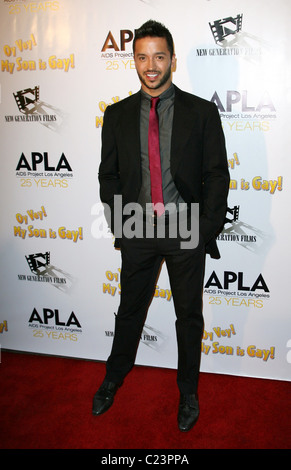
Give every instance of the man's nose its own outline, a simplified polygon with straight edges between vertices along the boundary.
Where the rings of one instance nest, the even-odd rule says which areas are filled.
[[[155,59],[153,58],[148,58],[148,69],[153,70],[155,69]]]

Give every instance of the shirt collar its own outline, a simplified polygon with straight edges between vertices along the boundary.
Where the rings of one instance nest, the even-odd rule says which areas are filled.
[[[159,96],[160,100],[165,100],[170,98],[174,95],[174,91],[175,92],[173,83],[171,83],[170,87],[166,90],[160,95]],[[141,92],[142,98],[144,98],[148,100],[151,100],[152,96],[147,93],[142,89],[141,88]]]

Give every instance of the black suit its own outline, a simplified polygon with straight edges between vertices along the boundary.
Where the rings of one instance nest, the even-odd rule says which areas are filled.
[[[122,265],[121,286],[121,303],[116,320],[116,327],[112,353],[107,363],[108,379],[114,382],[120,381],[133,365],[137,344],[162,259],[166,259],[177,318],[176,324],[178,341],[178,384],[182,393],[195,393],[197,386],[197,381],[203,325],[202,310],[202,291],[205,249],[213,258],[219,258],[215,237],[223,225],[227,204],[229,177],[224,138],[216,105],[200,98],[182,91],[175,86],[175,94],[171,149],[171,175],[178,191],[186,203],[199,203],[200,217],[199,223],[200,239],[198,247],[194,250],[178,250],[178,240],[165,240],[163,244],[145,240],[121,240]],[[139,92],[106,109],[102,133],[102,153],[99,174],[101,200],[111,207],[111,219],[109,223],[114,234],[113,216],[114,212],[113,201],[114,195],[123,195],[123,204],[137,202],[141,186],[140,133],[140,113],[141,93]]]

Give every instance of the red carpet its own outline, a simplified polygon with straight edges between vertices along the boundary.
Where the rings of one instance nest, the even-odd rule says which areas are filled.
[[[202,373],[199,386],[200,416],[198,423],[189,433],[181,433],[177,427],[178,391],[176,385],[176,372],[172,370],[146,367],[135,367],[116,396],[113,407],[105,414],[99,417],[91,416],[92,397],[103,379],[105,367],[103,363],[73,359],[1,351],[1,414],[0,449],[229,449],[290,449],[290,382],[246,378]]]

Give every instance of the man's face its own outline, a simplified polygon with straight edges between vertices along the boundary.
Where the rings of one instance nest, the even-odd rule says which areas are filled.
[[[145,37],[136,41],[134,57],[137,73],[141,82],[141,86],[144,91],[152,96],[158,96],[170,86],[171,82],[171,73],[174,68],[175,62],[175,55],[171,59],[166,40],[165,38],[153,37]]]

